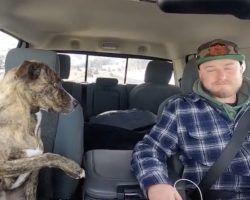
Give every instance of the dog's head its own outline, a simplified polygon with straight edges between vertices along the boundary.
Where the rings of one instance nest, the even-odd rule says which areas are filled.
[[[48,66],[46,64],[34,61],[25,61],[19,66],[18,66],[14,74],[15,78],[18,82],[16,87],[19,94],[21,96],[28,102],[32,109],[39,108],[49,111],[62,112],[69,112],[73,110],[77,103],[62,87],[61,80],[57,74]]]

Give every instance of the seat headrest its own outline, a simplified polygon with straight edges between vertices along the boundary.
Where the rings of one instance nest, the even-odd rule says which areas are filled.
[[[117,85],[118,84],[118,80],[114,78],[97,78],[96,81],[96,85],[103,87],[112,87]]]
[[[169,62],[165,61],[153,60],[148,63],[145,74],[145,78],[144,79],[145,83],[163,84],[168,84],[171,78],[173,70],[173,64]]]
[[[60,77],[63,79],[67,79],[69,78],[70,70],[70,65],[71,63],[70,56],[65,54],[58,54],[60,62]]]
[[[59,74],[60,74],[60,64],[58,55],[54,52],[53,51],[36,49],[26,48],[14,48],[16,49],[11,49],[7,54],[5,62],[5,70],[7,71],[14,67],[15,67],[21,64],[26,60],[34,60],[46,64],[54,70]]]
[[[195,81],[199,78],[198,71],[198,67],[196,63],[195,58],[193,58],[187,62],[185,69],[184,67],[183,75],[181,81],[181,89],[182,89],[184,93],[188,93],[193,91],[193,85]]]

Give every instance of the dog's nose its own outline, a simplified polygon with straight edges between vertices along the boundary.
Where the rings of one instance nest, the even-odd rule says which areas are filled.
[[[74,108],[80,103],[75,99],[74,98],[72,103]]]

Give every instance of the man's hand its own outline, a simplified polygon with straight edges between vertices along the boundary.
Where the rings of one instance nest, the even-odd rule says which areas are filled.
[[[172,186],[167,184],[157,184],[150,187],[149,186],[148,192],[148,196],[149,200],[182,200],[181,196],[180,195],[176,189]]]

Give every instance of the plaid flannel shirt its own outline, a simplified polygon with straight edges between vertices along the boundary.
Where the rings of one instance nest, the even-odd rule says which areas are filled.
[[[249,106],[249,100],[246,104],[238,113],[234,121],[230,120],[222,111],[211,106],[206,99],[194,93],[184,96],[176,96],[170,99],[165,106],[161,117],[157,123],[152,129],[150,133],[144,137],[144,139],[137,144],[134,150],[131,164],[132,170],[136,176],[145,195],[149,186],[160,183],[167,183],[172,184],[169,178],[166,162],[167,158],[180,151],[180,159],[184,166],[183,177],[198,183],[218,158],[232,137],[234,126],[239,118],[244,112],[246,106]],[[250,189],[250,135],[243,144],[236,156],[218,179],[211,189],[222,190],[231,190],[240,191],[246,188]]]

